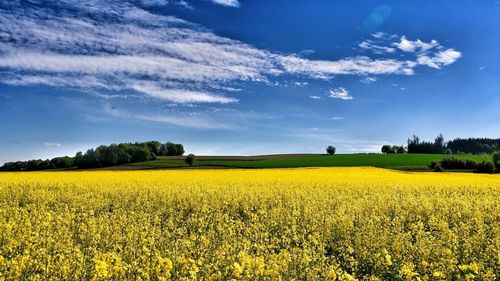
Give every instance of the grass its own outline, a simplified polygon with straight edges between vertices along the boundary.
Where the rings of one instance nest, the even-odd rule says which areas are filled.
[[[284,154],[282,155],[240,156],[197,156],[192,167],[199,168],[284,168],[307,167],[342,167],[367,166],[396,169],[399,170],[428,170],[428,166],[432,160],[440,160],[450,155],[442,154],[390,154],[386,155],[382,154],[338,154],[333,156],[314,154]],[[185,168],[190,167],[184,163],[184,157],[176,156],[178,157],[161,157],[156,160],[124,165],[119,168],[123,169],[174,168]],[[468,159],[481,160],[483,156],[477,155],[454,155],[454,157],[462,159]]]

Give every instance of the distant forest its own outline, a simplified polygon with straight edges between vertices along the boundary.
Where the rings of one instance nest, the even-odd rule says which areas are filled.
[[[79,152],[73,157],[57,157],[50,160],[37,159],[26,161],[8,162],[3,165],[0,170],[5,171],[31,171],[51,169],[88,168],[95,168],[106,167],[130,163],[147,161],[156,159],[157,156],[180,156],[184,154],[184,148],[182,144],[177,144],[169,142],[163,144],[158,141],[150,141],[146,142],[124,143],[107,145],[102,145],[94,149],[90,149],[85,152]]]
[[[490,154],[500,150],[500,139],[482,138],[457,138],[450,141],[446,142],[442,134],[438,135],[434,141],[422,141],[419,137],[414,135],[413,137],[408,139],[406,146],[390,145],[383,145],[380,152],[387,154],[407,153],[414,154],[485,154],[483,153]]]
[[[485,153],[490,154],[496,151],[500,150],[500,139],[478,138],[469,138],[465,139],[459,138],[446,142],[442,134],[441,134],[433,141],[435,142],[421,141],[415,134],[412,139],[408,139],[407,146],[407,153],[436,153],[440,154],[444,153],[449,154],[480,154]]]

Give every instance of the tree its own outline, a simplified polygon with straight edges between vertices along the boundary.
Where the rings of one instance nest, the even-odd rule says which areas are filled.
[[[396,153],[401,154],[407,153],[406,152],[406,150],[404,146],[398,146],[396,150]]]
[[[182,144],[176,144],[177,155],[180,156],[182,156],[183,155],[185,151],[184,152],[184,148]]]
[[[330,155],[334,155],[336,151],[336,148],[330,145],[330,147],[329,145],[326,149],[327,154]]]
[[[381,152],[385,154],[387,154],[391,153],[391,149],[392,149],[391,145],[383,145],[381,149]]]
[[[74,161],[73,158],[66,156],[62,157],[57,157],[50,160],[52,166],[56,169],[60,169],[69,168],[73,167],[74,163],[72,162]]]
[[[162,144],[158,141],[149,141],[145,143],[152,154],[154,154],[154,156],[156,156],[160,155],[161,145]]]
[[[185,159],[185,163],[189,165],[190,166],[192,166],[195,159],[195,155],[193,154],[188,154],[186,158]]]
[[[177,148],[177,147],[174,143],[168,142],[166,144],[167,154],[165,155],[170,156],[174,156],[178,155]]]
[[[146,145],[142,146],[135,146],[133,149],[131,160],[131,162],[141,162],[150,160],[150,152]]]
[[[439,134],[436,138],[434,142],[433,151],[433,153],[440,154],[444,153],[445,151],[445,147],[444,138],[442,134]]]

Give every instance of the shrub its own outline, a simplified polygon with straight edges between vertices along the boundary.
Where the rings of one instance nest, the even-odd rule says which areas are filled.
[[[189,165],[190,166],[192,166],[195,159],[195,155],[193,154],[188,154],[186,158],[185,159],[185,163]]]
[[[499,172],[500,170],[500,151],[496,151],[493,155],[493,162],[496,168],[497,168],[497,172]]]
[[[443,168],[440,161],[432,161],[430,165],[428,167],[432,170],[436,172],[442,172],[443,170]]]
[[[495,167],[494,163],[485,159],[478,163],[477,162],[476,169],[473,171],[476,173],[494,173],[495,171]]]
[[[475,169],[477,164],[474,160],[468,159],[458,159],[454,157],[448,157],[441,160],[441,166],[445,169]]]

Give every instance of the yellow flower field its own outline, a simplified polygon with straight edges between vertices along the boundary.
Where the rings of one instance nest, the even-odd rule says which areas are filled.
[[[373,168],[308,168],[303,169],[234,170],[110,171],[8,173],[0,173],[0,280],[253,280],[500,280],[500,175],[436,173],[406,173]]]

